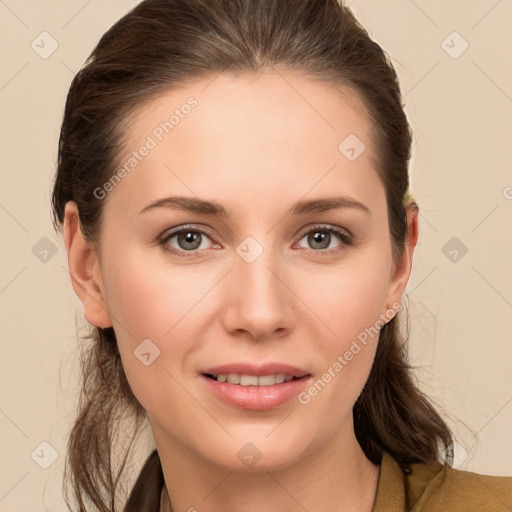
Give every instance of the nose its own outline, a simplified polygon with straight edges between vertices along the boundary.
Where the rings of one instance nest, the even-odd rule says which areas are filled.
[[[295,316],[293,308],[295,295],[288,281],[283,262],[272,255],[271,249],[262,252],[254,261],[250,262],[237,255],[234,263],[234,267],[228,275],[224,290],[222,318],[226,331],[236,335],[259,341],[272,338],[284,336],[292,330]]]

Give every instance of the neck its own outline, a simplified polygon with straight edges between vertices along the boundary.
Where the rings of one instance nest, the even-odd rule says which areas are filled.
[[[214,465],[210,461],[200,460],[173,445],[172,451],[157,442],[166,484],[162,492],[161,512],[185,511],[214,512],[225,510],[252,512],[272,512],[276,510],[287,512],[307,511],[312,512],[325,512],[335,510],[346,512],[372,512],[379,480],[379,467],[367,459],[351,430],[352,436],[336,435],[323,447],[289,467],[276,471],[236,472]]]

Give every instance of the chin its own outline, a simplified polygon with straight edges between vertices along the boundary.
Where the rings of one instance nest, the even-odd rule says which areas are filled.
[[[258,438],[250,436],[229,440],[220,453],[210,453],[209,459],[217,465],[236,472],[263,472],[283,470],[297,463],[300,458],[306,455],[303,450],[299,450],[298,447],[307,445],[306,441],[296,436],[281,436],[266,433],[265,435]]]

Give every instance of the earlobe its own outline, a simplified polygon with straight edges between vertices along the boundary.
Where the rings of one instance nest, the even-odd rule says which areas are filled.
[[[103,328],[111,327],[112,323],[108,310],[98,257],[94,249],[84,238],[80,224],[76,202],[70,201],[65,205],[65,215],[63,225],[64,240],[68,258],[68,265],[73,288],[83,305],[85,319],[93,325]]]

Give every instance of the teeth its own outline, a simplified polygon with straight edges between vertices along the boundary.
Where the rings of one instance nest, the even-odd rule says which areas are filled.
[[[219,382],[225,382],[245,386],[269,386],[291,381],[294,377],[282,374],[277,374],[261,376],[233,374],[226,374],[212,375]]]
[[[240,385],[245,386],[254,385],[258,385],[258,380],[260,379],[256,376],[242,375],[240,377]]]
[[[276,384],[282,383],[285,382],[286,375],[284,374],[277,374],[275,377]]]
[[[275,385],[276,381],[275,376],[273,375],[269,375],[267,376],[263,376],[255,377],[259,386],[264,386]]]
[[[240,375],[236,374],[228,374],[227,377],[227,382],[233,384],[239,384],[240,382]]]

